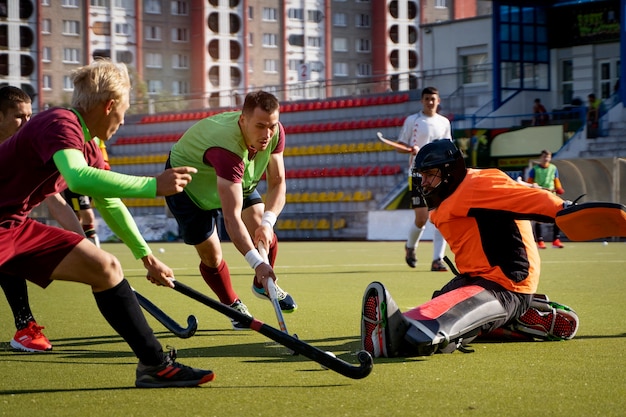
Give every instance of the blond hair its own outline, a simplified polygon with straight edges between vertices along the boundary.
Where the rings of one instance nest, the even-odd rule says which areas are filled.
[[[88,112],[101,103],[112,99],[117,101],[128,100],[131,86],[127,67],[123,64],[117,64],[107,59],[99,59],[88,65],[78,68],[72,72],[71,77],[74,85],[74,89],[72,99],[72,107],[80,109]]]

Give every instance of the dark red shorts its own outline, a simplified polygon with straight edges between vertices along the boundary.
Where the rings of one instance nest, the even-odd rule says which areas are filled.
[[[50,276],[61,261],[85,238],[81,235],[55,227],[46,225],[29,218],[22,223],[14,223],[8,227],[0,227],[0,273],[12,275],[26,279],[44,288],[51,283]]]

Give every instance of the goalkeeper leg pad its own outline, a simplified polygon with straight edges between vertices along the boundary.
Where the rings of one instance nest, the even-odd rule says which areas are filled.
[[[437,352],[450,353],[471,341],[480,331],[482,326],[506,318],[507,312],[495,296],[487,290],[477,285],[471,285],[461,287],[437,296],[428,302],[403,314],[411,325],[405,335],[405,339],[423,356]]]

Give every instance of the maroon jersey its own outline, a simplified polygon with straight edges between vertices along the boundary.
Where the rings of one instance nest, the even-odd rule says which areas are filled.
[[[27,123],[14,135],[0,145],[0,216],[0,223],[9,220],[21,222],[27,217],[29,213],[47,197],[67,188],[65,181],[61,176],[52,158],[57,151],[65,149],[78,149],[84,154],[87,162],[90,166],[103,169],[106,165],[97,143],[93,140],[86,142],[78,116],[68,109],[62,108],[53,108],[38,114]]]

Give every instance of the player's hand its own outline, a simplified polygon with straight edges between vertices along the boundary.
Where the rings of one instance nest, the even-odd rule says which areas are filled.
[[[267,292],[267,280],[272,279],[276,282],[276,276],[271,266],[264,262],[255,268],[255,283],[257,287],[260,283]]]
[[[192,167],[177,167],[168,169],[156,177],[157,181],[157,196],[169,196],[183,191],[183,190],[192,179],[192,174],[197,173],[197,169]]]
[[[166,286],[172,288],[174,288],[173,278],[174,280],[174,274],[171,268],[166,265],[158,259],[152,254],[150,254],[142,258],[144,265],[148,272],[147,273],[146,278],[153,283],[160,286]]]
[[[565,192],[563,188],[556,188],[555,190],[556,194],[561,195],[565,193],[563,192]]]

